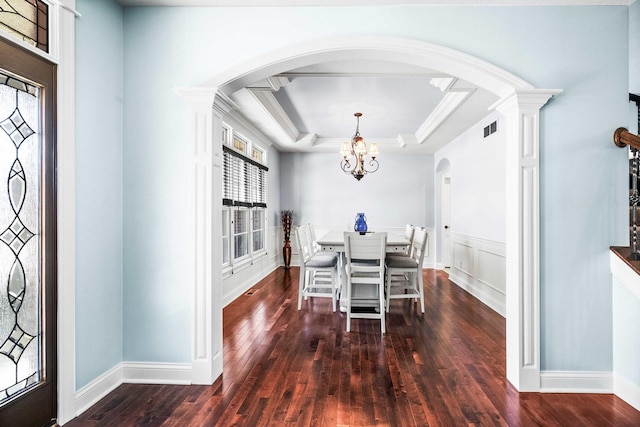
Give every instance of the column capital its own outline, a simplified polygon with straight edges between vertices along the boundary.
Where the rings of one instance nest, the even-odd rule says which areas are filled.
[[[489,110],[495,110],[503,114],[512,108],[517,107],[521,109],[534,110],[540,110],[548,101],[552,97],[561,93],[562,89],[533,89],[529,90],[517,90],[499,100],[490,107]]]

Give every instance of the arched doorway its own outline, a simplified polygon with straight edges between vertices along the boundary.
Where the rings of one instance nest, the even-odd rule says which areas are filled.
[[[214,77],[201,87],[178,89],[192,107],[195,154],[196,196],[196,247],[193,344],[194,352],[192,378],[194,383],[212,383],[222,372],[222,301],[220,293],[221,272],[213,266],[221,265],[220,230],[211,224],[219,224],[221,220],[216,201],[221,199],[221,191],[218,184],[221,180],[222,148],[217,139],[220,134],[222,116],[233,108],[226,94],[240,89],[253,82],[292,69],[344,58],[381,59],[393,57],[395,61],[428,68],[461,78],[498,96],[499,100],[492,108],[504,115],[507,145],[505,178],[507,182],[506,295],[507,378],[519,391],[540,391],[539,270],[539,111],[558,90],[537,89],[513,74],[475,57],[437,45],[416,40],[382,37],[347,36],[312,41],[271,52],[243,63]]]

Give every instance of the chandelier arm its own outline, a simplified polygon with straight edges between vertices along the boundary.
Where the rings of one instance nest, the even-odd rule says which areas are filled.
[[[340,165],[342,170],[346,173],[351,173],[353,169],[348,159],[342,159]]]
[[[371,168],[373,169],[367,169],[363,167],[364,171],[367,173],[372,173],[377,171],[379,167],[379,164],[377,160],[375,159],[371,159],[369,162],[369,166],[373,167]]]

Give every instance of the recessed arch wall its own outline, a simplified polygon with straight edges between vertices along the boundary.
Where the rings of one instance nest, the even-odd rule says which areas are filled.
[[[210,226],[221,222],[219,204],[221,200],[220,188],[214,184],[221,181],[222,149],[215,136],[220,134],[222,116],[234,108],[227,95],[255,81],[295,68],[344,58],[383,59],[425,67],[461,78],[498,96],[500,100],[492,107],[504,116],[507,145],[505,178],[507,182],[507,213],[506,264],[507,296],[506,300],[507,378],[519,391],[540,391],[540,329],[539,298],[540,294],[539,227],[539,111],[552,96],[561,91],[539,89],[508,72],[476,57],[431,43],[409,39],[381,37],[348,36],[310,41],[274,51],[247,61],[216,76],[200,87],[177,89],[192,107],[195,160],[196,223],[195,234],[196,248],[194,305],[192,338],[193,345],[192,382],[210,385],[222,372],[222,301],[220,293],[221,271],[214,266],[221,265],[221,254],[217,244],[221,237],[219,227]]]

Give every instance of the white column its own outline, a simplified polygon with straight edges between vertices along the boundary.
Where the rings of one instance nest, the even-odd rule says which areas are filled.
[[[195,187],[195,231],[195,275],[192,326],[192,384],[212,384],[222,373],[223,354],[222,305],[221,289],[222,281],[221,209],[222,205],[222,167],[223,161],[221,139],[223,115],[231,110],[232,104],[228,99],[217,92],[217,88],[186,88],[177,90],[192,107]]]
[[[495,105],[496,110],[505,116],[506,148],[506,189],[507,193],[506,232],[506,361],[507,379],[520,391],[540,391],[540,264],[539,241],[540,237],[539,170],[539,122],[540,110],[553,95],[560,93],[560,90],[528,90],[518,91],[504,98]]]
[[[75,257],[76,251],[75,240],[76,218],[75,179],[76,175],[75,116],[75,13],[75,0],[66,0],[50,8],[52,14],[50,38],[52,55],[58,59],[57,89],[57,221],[58,295],[57,299],[58,321],[57,331],[58,359],[58,397],[57,422],[62,425],[76,416],[76,362],[75,286]]]

